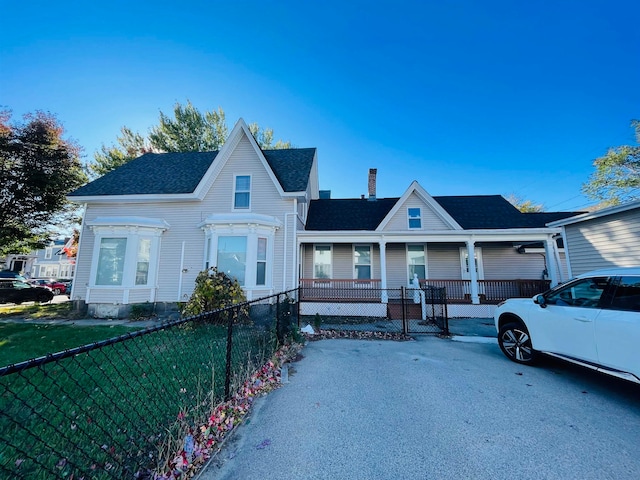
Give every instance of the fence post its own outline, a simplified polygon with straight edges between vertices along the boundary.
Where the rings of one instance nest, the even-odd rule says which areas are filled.
[[[230,308],[225,311],[228,316],[227,344],[226,357],[226,363],[225,386],[225,400],[230,400],[230,386],[231,382],[232,362],[232,346],[233,336],[233,320],[234,316],[233,314],[234,308]]]
[[[408,330],[406,316],[405,290],[405,286],[401,286],[400,291],[401,295],[401,299],[402,321],[402,331],[404,335],[408,334]]]
[[[278,342],[282,342],[282,323],[281,319],[280,298],[280,294],[277,294],[276,299],[276,335]]]

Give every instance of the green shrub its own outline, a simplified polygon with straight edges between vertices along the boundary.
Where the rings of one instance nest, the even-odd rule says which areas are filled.
[[[236,279],[232,279],[223,272],[219,272],[214,266],[208,269],[200,272],[197,276],[193,293],[188,301],[183,305],[182,314],[186,316],[197,315],[207,312],[246,302],[246,297],[240,285]]]

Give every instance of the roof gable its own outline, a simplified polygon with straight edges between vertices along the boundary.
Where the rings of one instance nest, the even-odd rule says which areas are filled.
[[[403,210],[405,206],[414,205],[417,198],[427,209],[422,212],[423,226],[422,230],[430,229],[428,227],[436,227],[433,229],[461,230],[462,228],[450,214],[439,204],[421,187],[417,181],[413,181],[409,187],[396,203],[396,204],[388,213],[377,228],[376,230],[397,229],[398,224],[397,217],[401,217],[402,228],[399,230],[408,230],[408,225],[406,225],[406,216]]]
[[[247,138],[274,184],[282,196],[303,192],[307,189],[315,162],[316,148],[299,148],[262,151],[241,118],[220,151],[202,152],[147,153],[129,162],[69,194],[70,199],[86,201],[98,196],[100,201],[110,197],[123,197],[132,201],[140,200],[151,201],[163,199],[168,200],[175,198],[202,199],[209,189],[242,138]]]

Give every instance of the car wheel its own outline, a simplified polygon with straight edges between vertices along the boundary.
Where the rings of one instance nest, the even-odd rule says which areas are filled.
[[[59,295],[61,292],[60,288],[57,288],[53,289],[54,296],[55,295]]]
[[[498,343],[503,353],[511,360],[517,363],[524,364],[534,364],[537,358],[537,353],[532,347],[531,339],[525,326],[521,323],[508,323],[501,327],[498,337]]]

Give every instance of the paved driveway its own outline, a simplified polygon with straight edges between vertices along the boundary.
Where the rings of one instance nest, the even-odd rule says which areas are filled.
[[[495,343],[464,343],[431,337],[421,337],[412,342],[326,340],[311,343],[303,350],[304,358],[293,366],[288,385],[256,401],[252,414],[203,473],[200,480],[227,479],[559,479],[640,479],[640,387],[550,360],[541,368],[523,367],[507,361]]]

